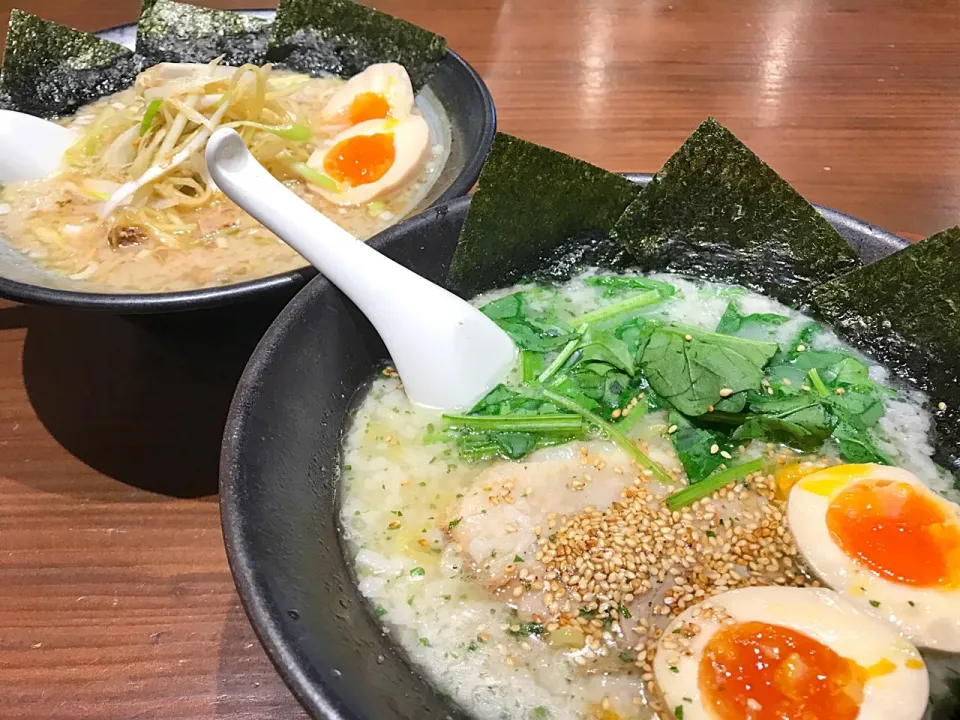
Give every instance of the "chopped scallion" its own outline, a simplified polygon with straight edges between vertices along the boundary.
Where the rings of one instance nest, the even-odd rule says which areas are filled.
[[[338,183],[331,178],[315,170],[304,163],[292,163],[291,168],[303,177],[309,182],[331,192],[336,192],[340,189]]]

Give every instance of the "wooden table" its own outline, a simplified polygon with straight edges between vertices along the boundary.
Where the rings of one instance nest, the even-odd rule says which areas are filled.
[[[87,718],[300,718],[303,712],[270,667],[238,603],[224,555],[215,493],[219,437],[232,387],[266,318],[248,317],[214,335],[141,326],[118,318],[0,303],[0,718],[70,719]],[[502,0],[384,0],[381,8],[441,33],[484,75],[497,101],[501,129],[574,154],[616,171],[654,171],[703,118],[712,114],[724,122],[809,198],[903,232],[923,236],[960,221],[960,20],[956,1],[832,0]],[[19,0],[22,8],[89,31],[136,19],[138,0]],[[250,3],[218,1],[224,7]]]

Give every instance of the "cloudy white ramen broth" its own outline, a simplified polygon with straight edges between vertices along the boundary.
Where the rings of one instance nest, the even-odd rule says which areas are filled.
[[[746,476],[745,481],[672,513],[659,501],[687,484],[673,445],[666,411],[647,411],[625,431],[669,476],[667,483],[655,479],[616,444],[603,440],[578,440],[538,450],[520,460],[466,461],[454,444],[441,440],[442,417],[411,405],[393,372],[375,378],[344,437],[341,524],[362,591],[388,634],[403,647],[425,676],[478,719],[671,718],[654,681],[653,658],[662,630],[685,609],[720,592],[755,585],[817,586],[802,564],[786,519],[786,494],[799,475],[840,462],[831,442],[806,455],[764,441],[745,441],[735,462],[766,458],[765,469]],[[776,313],[790,320],[761,328],[758,337],[787,345],[810,320],[770,299],[743,290],[666,276],[650,276],[676,287],[671,297],[638,311],[644,317],[712,331],[733,299],[743,314]],[[896,398],[888,398],[876,430],[878,443],[896,464],[911,471],[937,492],[950,496],[950,481],[931,460],[930,420],[919,394],[901,389]],[[525,288],[530,303],[550,302],[562,320],[578,317],[610,302],[585,274],[549,291],[522,285],[476,298],[478,307]],[[851,351],[826,329],[813,338],[811,348]],[[886,370],[865,360],[872,380],[889,384]]]
[[[420,202],[435,181],[449,148],[431,130],[417,107],[406,70],[398,64],[375,64],[347,81],[334,77],[315,78],[265,66],[228,67],[219,65],[163,63],[140,73],[133,87],[87,105],[60,123],[77,132],[78,142],[65,155],[63,169],[52,177],[0,187],[0,234],[39,266],[74,281],[119,292],[178,291],[236,283],[306,266],[304,259],[225,197],[210,180],[203,157],[206,140],[216,127],[235,127],[258,160],[287,187],[358,238],[366,239],[403,218]]]

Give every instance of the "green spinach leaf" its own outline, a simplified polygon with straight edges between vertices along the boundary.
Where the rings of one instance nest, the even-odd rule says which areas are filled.
[[[735,335],[743,330],[752,326],[779,326],[789,321],[789,317],[771,313],[757,313],[745,315],[741,313],[735,302],[729,302],[716,328],[715,332],[722,334]]]
[[[670,324],[655,328],[643,350],[640,365],[652,389],[679,411],[687,415],[694,416],[706,413],[721,400],[721,390],[729,390],[732,394],[759,388],[765,366],[778,350],[777,343],[750,340],[712,333],[677,324]]]
[[[670,435],[675,450],[684,468],[690,484],[699,482],[710,475],[727,460],[720,453],[721,449],[729,454],[730,448],[729,440],[720,433],[697,427],[680,413],[674,410],[669,413],[668,420],[671,429],[676,428]],[[717,450],[711,452],[715,446]]]

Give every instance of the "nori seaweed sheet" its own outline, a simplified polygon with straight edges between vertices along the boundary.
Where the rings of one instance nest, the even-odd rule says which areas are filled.
[[[737,283],[767,294],[792,306],[807,306],[813,287],[862,265],[856,253],[801,195],[716,120],[708,117],[665,164],[618,221],[612,234],[633,253],[642,269],[650,271],[673,271],[711,280]]]
[[[929,394],[936,422],[938,458],[956,473],[960,470],[960,230],[959,226],[943,231],[874,263],[815,288],[812,295],[815,308],[824,319],[832,324],[837,334],[864,350],[883,363],[896,375]],[[941,402],[945,404],[945,409],[938,409]]]
[[[623,177],[567,155],[499,132],[480,175],[478,189],[473,197],[452,262],[448,282],[455,289],[466,297],[494,287],[502,287],[545,266],[552,257],[556,263],[573,240],[604,252],[593,259],[604,264],[623,261],[623,257],[609,241],[608,234],[619,216],[640,191],[640,187]],[[573,265],[588,263],[591,259],[582,257],[579,261],[567,260],[567,273]]]
[[[330,73],[344,77],[352,76],[374,63],[395,62],[405,66],[415,91],[425,85],[446,52],[446,42],[444,38],[415,25],[349,0],[281,0],[272,29],[267,57],[270,61],[279,62],[296,71],[317,75]]]
[[[224,64],[238,66],[247,63],[264,64],[266,54],[270,26],[267,21],[226,10],[216,10],[168,0],[144,0],[137,26],[136,50],[152,64],[163,62],[185,62],[206,63],[222,55]]]
[[[39,17],[14,9],[11,14],[0,80],[0,97],[5,98],[7,108],[46,118],[68,114],[85,104],[131,86],[137,75],[145,66],[144,59],[123,46]]]

